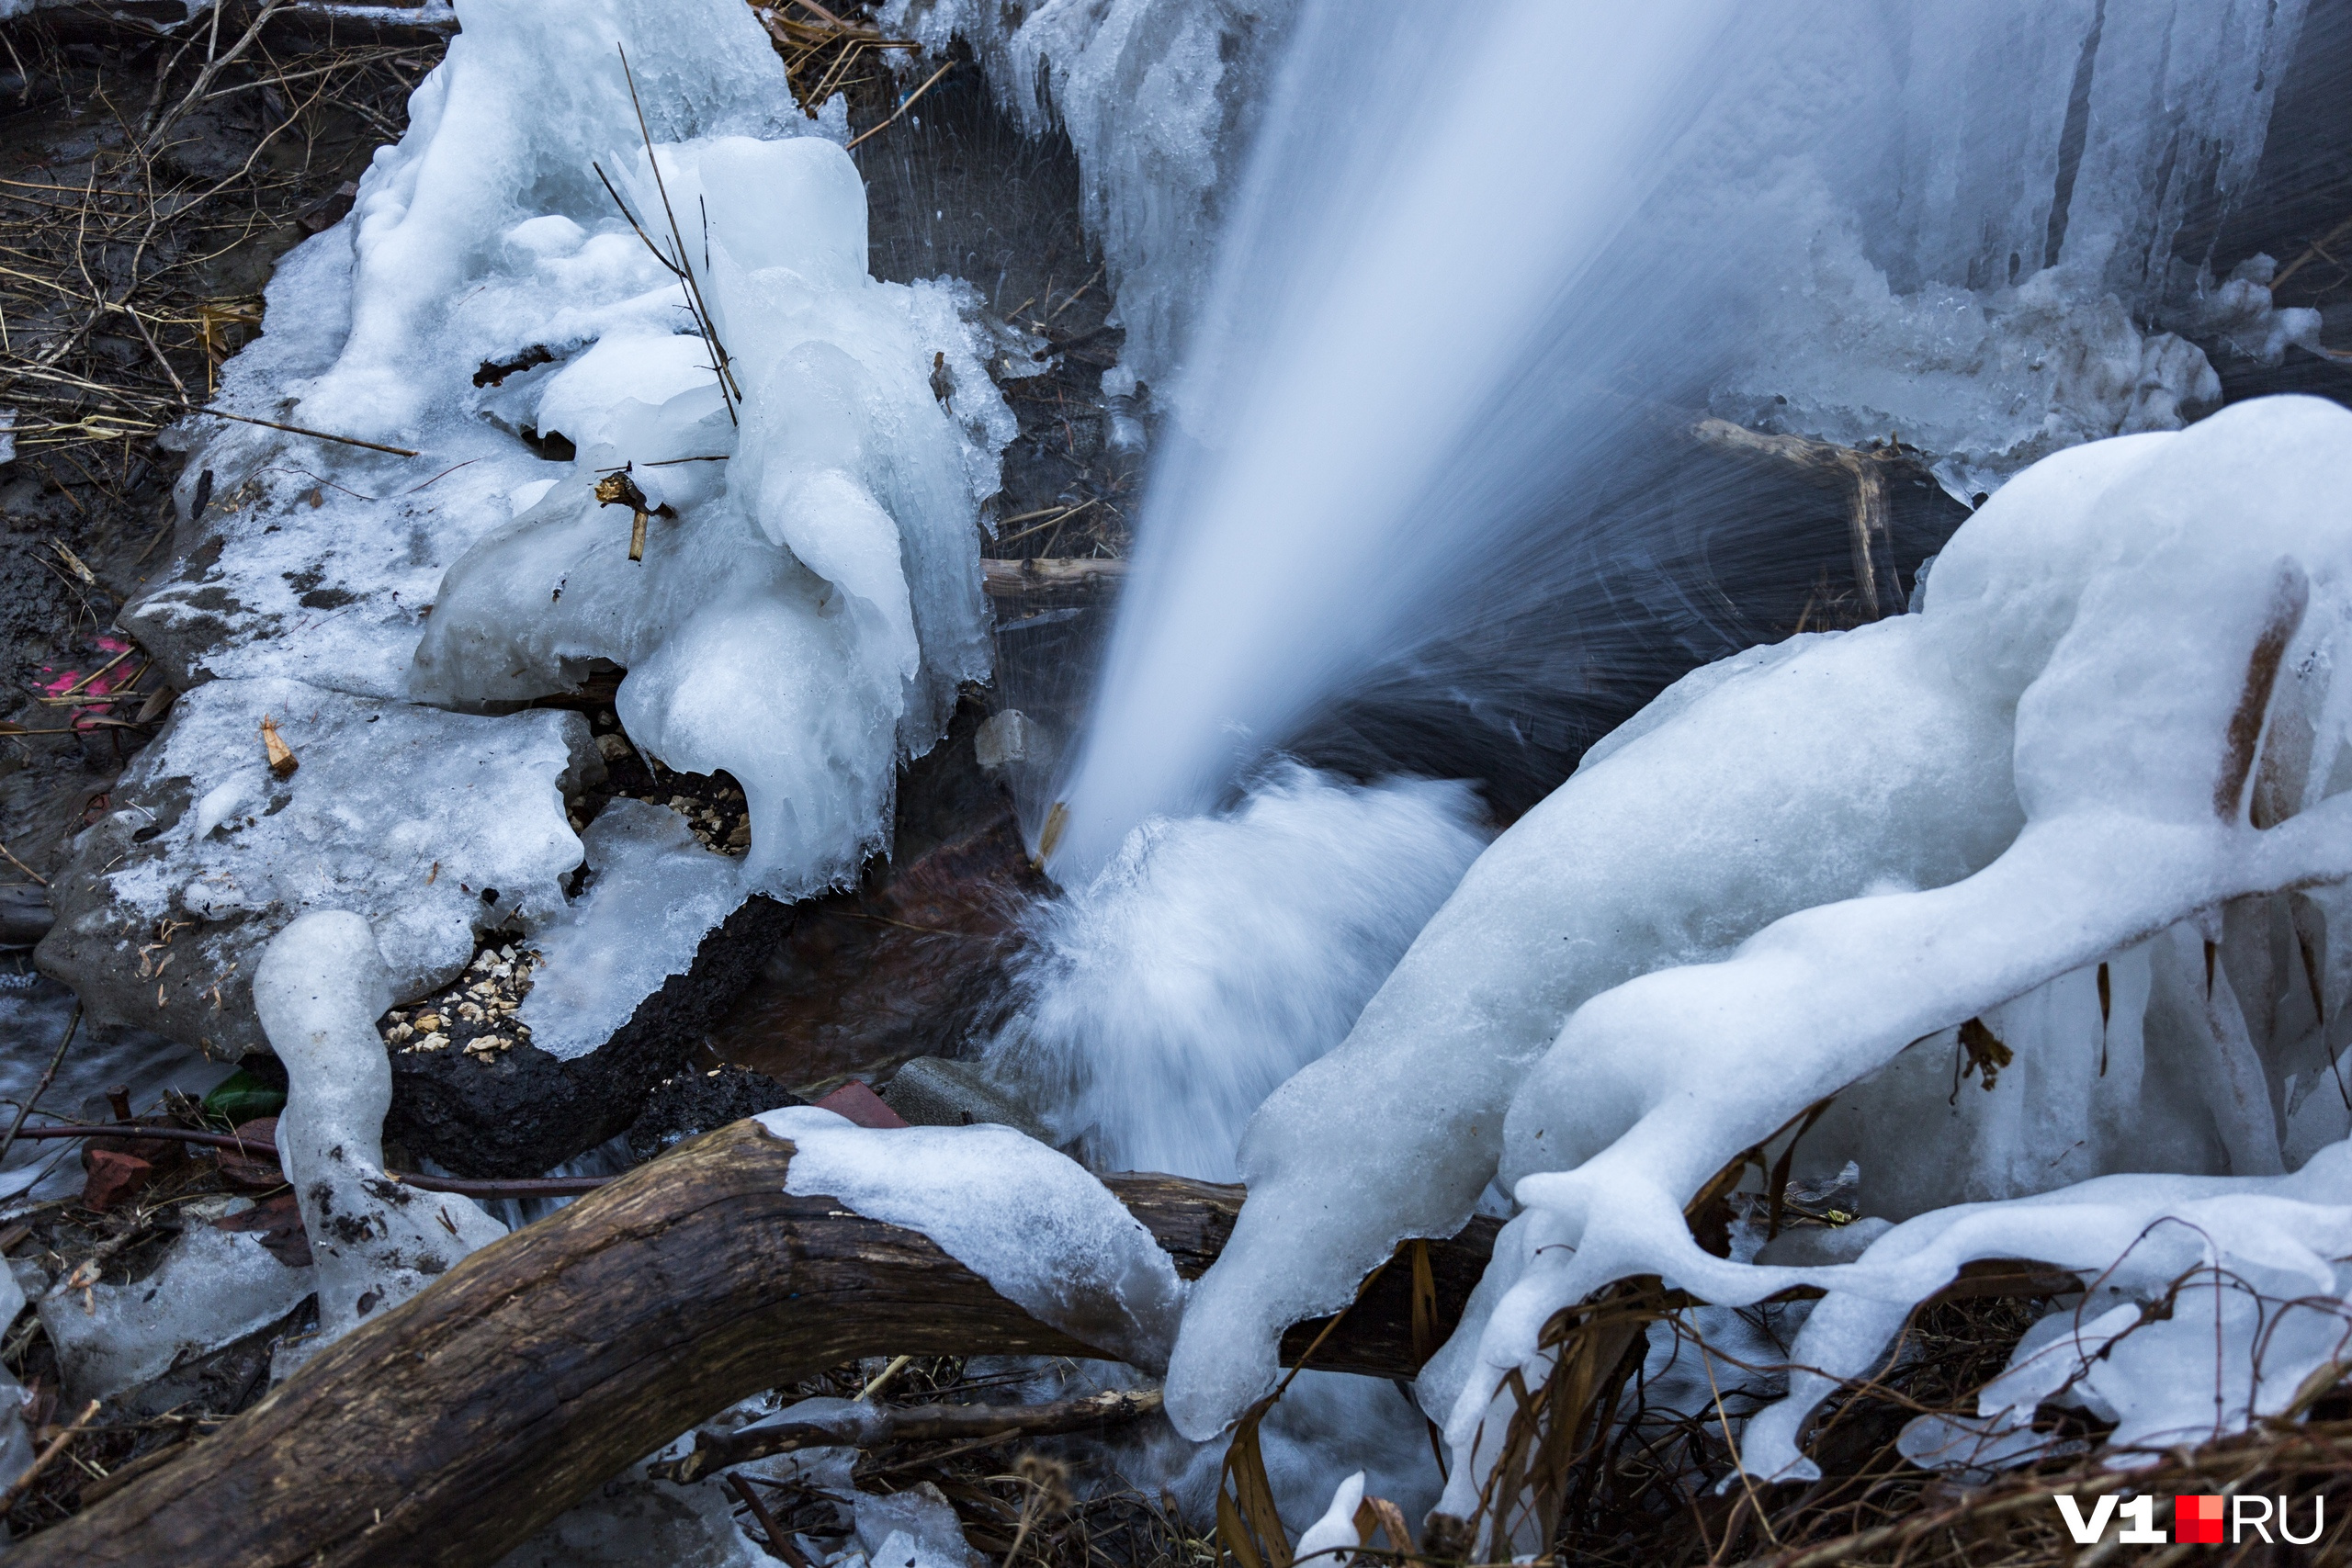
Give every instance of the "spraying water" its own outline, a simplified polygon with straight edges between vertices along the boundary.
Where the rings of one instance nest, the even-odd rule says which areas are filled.
[[[993,1060],[1050,1111],[1057,1142],[1078,1144],[1097,1168],[1156,1170],[1216,1181],[1235,1179],[1234,1153],[1250,1115],[1283,1078],[1333,1046],[1485,843],[1476,803],[1464,785],[1413,782],[1357,789],[1287,765],[1273,770],[1230,816],[1153,820],[1137,830],[1095,881],[1039,911],[1035,954],[1019,976],[1022,1006],[993,1048]]]
[[[1147,818],[1204,811],[1250,763],[1349,699],[1379,690],[1510,731],[1525,688],[1609,693],[1620,716],[1677,671],[1756,637],[1701,633],[1725,618],[1708,595],[1727,558],[1773,554],[1735,491],[1668,509],[1657,500],[1689,460],[1676,440],[1702,412],[1850,442],[1893,431],[1939,457],[1947,488],[1972,496],[2052,448],[2120,430],[2171,427],[2219,390],[2199,352],[2156,327],[2199,298],[2204,255],[2176,255],[2175,237],[2249,176],[2302,7],[2224,0],[2159,6],[2013,0],[1954,9],[1913,0],[1824,0],[1738,9],[1710,0],[1635,6],[1516,0],[1464,27],[1440,7],[1307,4],[1300,17],[1208,288],[1178,406],[1187,430],[1157,461],[1130,586],[1045,846],[1057,876],[1080,883]],[[1695,626],[1661,655],[1648,631]]]

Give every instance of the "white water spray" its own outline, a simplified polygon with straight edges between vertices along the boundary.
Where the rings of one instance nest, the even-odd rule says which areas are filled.
[[[1021,1010],[992,1047],[991,1061],[1046,1111],[1058,1142],[1078,1144],[1095,1168],[1156,1170],[1211,1180],[1235,1180],[1234,1153],[1247,1120],[1280,1081],[1334,1045],[1487,840],[1466,786],[1408,782],[1359,789],[1283,766],[1227,817],[1151,820],[1137,829],[1094,881],[1040,910],[1036,955],[1020,976]]]
[[[1656,489],[1672,475],[1671,427],[1703,411],[1849,442],[1892,430],[1942,457],[1948,487],[1973,494],[2050,449],[2124,429],[2173,427],[2214,385],[2199,352],[2152,327],[2198,281],[2172,243],[2199,197],[2249,178],[2302,10],[2294,0],[2206,0],[2156,8],[2086,0],[2005,0],[1957,9],[1914,0],[1801,0],[1742,10],[1711,0],[1624,6],[1513,0],[1464,27],[1441,8],[1308,3],[1303,10],[1209,286],[1178,408],[1192,435],[1162,452],[1092,716],[1069,769],[1049,859],[1065,882],[1084,881],[1145,818],[1203,811],[1250,761],[1368,684],[1413,687],[1464,710],[1516,680],[1568,688],[1612,681],[1635,704],[1676,670],[1612,671],[1609,641],[1634,619],[1708,618],[1659,565],[1687,549],[1652,511],[1606,515],[1594,498],[1612,485]],[[1715,504],[1736,545],[1770,554],[1774,540],[1739,537],[1740,497]],[[1514,628],[1466,658],[1481,626]]]

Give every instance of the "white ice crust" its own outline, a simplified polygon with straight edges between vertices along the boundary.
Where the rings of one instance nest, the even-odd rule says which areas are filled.
[[[167,732],[133,763],[121,793],[139,799],[184,789],[190,806],[107,880],[113,897],[145,919],[216,921],[254,915],[277,925],[313,908],[355,910],[375,924],[397,996],[411,996],[453,979],[473,954],[475,931],[514,918],[535,923],[565,908],[560,879],[580,862],[580,841],[567,822],[562,784],[594,756],[581,716],[548,711],[492,719],[350,696],[283,678],[209,681],[179,697]],[[259,725],[268,716],[299,764],[289,777],[273,774]]]
[[[951,1128],[865,1129],[814,1107],[791,1107],[761,1114],[760,1124],[796,1145],[786,1190],[796,1195],[825,1195],[870,1218],[920,1231],[1032,1315],[1122,1360],[1153,1371],[1165,1367],[1186,1289],[1167,1252],[1095,1176],[1057,1151],[1009,1128],[986,1124]]]
[[[1458,1335],[1423,1377],[1423,1401],[1450,1413],[1456,1512],[1502,1427],[1487,1399],[1509,1368],[1542,1377],[1536,1334],[1552,1313],[1616,1278],[1657,1272],[1717,1303],[1749,1303],[1799,1280],[1907,1306],[1973,1255],[2112,1263],[2145,1222],[2188,1200],[2276,1203],[2279,1176],[2352,1128],[2330,1081],[2348,970],[2330,886],[2352,875],[2352,828],[2340,799],[2348,693],[2329,680],[2352,608],[2352,414],[2309,399],[2242,404],[2181,434],[2130,437],[2067,451],[2018,477],[1962,528],[1936,567],[1923,612],[1705,671],[1494,843],[1369,1005],[1348,1042],[1277,1090],[1250,1127],[1240,1161],[1251,1192],[1230,1246],[1193,1292],[1170,1374],[1170,1412],[1183,1431],[1214,1431],[1266,1388],[1284,1325],[1340,1304],[1403,1235],[1451,1234],[1498,1172],[1522,1205]],[[1971,1201],[1993,1206],[1896,1228],[1856,1263],[1785,1269],[1734,1264],[1698,1248],[1679,1211],[1717,1169],[1834,1094],[1807,1158],[1908,1175],[1887,1187],[1891,1218]],[[2271,1286],[2333,1292],[2330,1216],[2254,1222],[2232,1212],[2221,1261]],[[2004,1034],[2019,1057],[1994,1092],[1951,1089],[1956,1025],[1973,1017]],[[2297,1177],[2296,1201],[2352,1203],[2335,1150]],[[2295,1326],[2252,1398],[2272,1404],[2311,1355]],[[2213,1349],[2208,1334],[2143,1336],[2147,1355]],[[2078,1204],[2006,1201],[2103,1177]],[[2143,1244],[2150,1271],[2187,1267],[2181,1243]],[[2224,1347],[2245,1358],[2242,1320],[2225,1325]]]
[[[704,937],[742,901],[741,870],[734,859],[703,849],[682,817],[667,807],[624,797],[607,803],[582,837],[594,881],[560,918],[536,931],[531,939],[543,962],[518,1015],[535,1045],[563,1060],[574,1059],[600,1047],[626,1024],[642,998],[690,967]]]
[[[66,1398],[74,1402],[111,1398],[283,1318],[317,1288],[314,1269],[289,1267],[269,1253],[254,1232],[224,1232],[194,1215],[151,1274],[127,1284],[95,1284],[87,1292],[54,1285],[36,1305],[44,1331],[56,1349]]]

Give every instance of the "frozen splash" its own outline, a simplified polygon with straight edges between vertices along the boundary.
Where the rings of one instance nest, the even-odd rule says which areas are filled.
[[[1611,682],[1611,629],[1640,619],[1707,622],[1704,595],[1627,594],[1676,554],[1657,521],[1608,525],[1597,496],[1611,486],[1665,489],[1696,412],[1849,443],[1895,433],[1938,457],[1948,489],[1972,496],[2054,449],[2122,432],[2177,428],[2220,395],[2204,354],[2160,326],[2207,320],[2218,286],[2174,244],[2250,178],[2303,13],[2298,0],[2188,0],[2158,8],[2083,0],[1996,0],[1959,9],[1912,0],[1798,0],[1765,8],[1683,0],[1642,6],[1514,0],[1463,29],[1441,8],[1307,3],[1258,118],[1261,129],[1202,292],[1183,382],[1168,389],[1186,434],[1162,449],[1094,711],[1059,792],[1066,809],[1050,860],[1065,881],[1084,880],[1148,817],[1202,811],[1257,759],[1369,687],[1475,713],[1524,667],[1572,693]],[[1724,496],[1717,553],[1771,542]],[[1508,626],[1512,671],[1462,650]],[[1640,670],[1652,690],[1677,671]]]
[[[1147,821],[1092,881],[1040,910],[1035,953],[1018,980],[1023,1006],[989,1049],[992,1061],[1047,1108],[1057,1140],[1077,1143],[1094,1168],[1156,1170],[1213,1180],[1235,1180],[1234,1153],[1246,1121],[1278,1083],[1340,1041],[1369,998],[1487,842],[1475,797],[1462,784],[1401,781],[1355,787],[1287,764],[1274,771],[1230,815]]]

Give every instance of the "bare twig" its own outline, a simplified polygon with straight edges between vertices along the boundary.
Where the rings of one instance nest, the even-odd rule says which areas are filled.
[[[419,451],[232,412],[207,406],[192,411],[198,413],[270,428],[301,435],[365,448],[404,457],[413,457],[423,455]]]
[[[11,1508],[16,1503],[75,1437],[82,1433],[101,1406],[101,1400],[91,1400],[75,1422],[60,1429],[36,1458],[30,1466],[0,1494],[0,1514]]]
[[[888,118],[847,142],[845,151],[854,151],[860,144],[890,126],[935,84],[955,69],[958,62],[951,60],[901,101]]]

